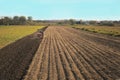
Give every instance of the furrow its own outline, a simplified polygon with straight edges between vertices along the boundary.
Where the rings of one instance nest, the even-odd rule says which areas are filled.
[[[77,55],[74,55],[79,53],[76,50],[73,46],[75,44],[73,42],[70,42],[70,39],[68,40],[68,39],[66,39],[66,45],[68,43],[68,46],[69,46],[68,48],[69,48],[69,51],[74,51],[74,52],[72,52],[71,56],[75,62],[78,65],[78,68],[80,68],[80,69],[84,69],[83,71],[81,71],[82,73],[85,77],[89,75],[92,75],[90,76],[91,77],[91,79],[101,79],[102,80],[102,79],[99,75],[86,61],[84,64],[86,64],[88,67],[86,67],[86,69],[84,68],[85,66],[80,62],[81,60],[79,61]],[[89,68],[89,70],[86,70],[87,68]],[[90,79],[90,78],[86,78],[86,79]],[[90,72],[88,72],[90,70]],[[86,71],[86,72],[83,72]],[[62,35],[62,33],[61,34]],[[89,74],[87,75],[87,74]],[[95,74],[93,75],[93,74]],[[65,38],[64,39],[65,39]],[[82,58],[81,58],[82,59]],[[82,66],[82,67],[81,67]],[[81,67],[81,68],[80,67]],[[92,77],[91,77],[92,76]]]
[[[64,48],[66,59],[67,59],[69,63],[73,73],[76,79],[77,80],[84,80],[83,76],[80,72],[78,68],[72,58],[70,54],[75,53],[68,48],[71,46],[68,46],[66,40],[63,39],[66,38],[61,36],[61,45],[66,47]],[[63,34],[65,33],[63,32],[62,32]]]
[[[47,38],[43,38],[43,39],[37,52],[36,53],[34,58],[33,59],[28,71],[24,79],[25,80],[37,80],[38,79],[37,75],[38,75],[40,69],[40,65],[42,61],[43,53],[45,49],[47,40]],[[46,32],[46,31],[45,30],[45,32]]]
[[[57,66],[58,76],[59,79],[57,80],[66,80],[66,78],[65,74],[61,60],[60,55],[59,56],[60,52],[59,48],[57,44],[58,40],[56,37],[58,35],[54,35],[53,43],[54,45],[55,50],[56,62],[57,65],[55,66]]]
[[[58,43],[57,44],[60,51],[60,56],[62,63],[65,73],[66,77],[67,80],[75,80],[75,78],[72,72],[72,69],[71,69],[69,64],[65,56],[65,52],[63,48],[65,47],[62,47],[61,42],[59,34],[57,37],[58,39]]]
[[[58,80],[58,76],[56,67],[55,54],[53,41],[54,39],[54,35],[55,33],[53,28],[52,30],[50,30],[51,35],[50,40],[51,38],[50,47],[50,64],[49,67],[50,65],[49,71],[50,69],[49,76],[49,80]]]
[[[38,80],[47,80],[48,79],[49,67],[49,50],[50,46],[49,48],[50,44],[50,34],[49,29],[48,27],[45,37],[49,38],[48,39],[48,40],[46,44],[46,47],[43,54],[42,62],[40,66],[40,71],[38,75]]]

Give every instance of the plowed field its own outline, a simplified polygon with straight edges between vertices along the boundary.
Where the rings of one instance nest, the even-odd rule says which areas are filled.
[[[44,33],[44,37],[33,59],[26,76],[25,75],[24,80],[115,80],[120,79],[120,38],[115,38],[111,36],[111,37],[91,33],[66,27],[48,27]]]
[[[38,48],[41,41],[42,41],[43,35],[43,31],[46,29],[44,28],[40,30],[39,30],[36,32],[30,35],[24,37],[24,38],[17,40],[17,41],[10,44],[1,49],[0,50],[0,80],[22,80],[23,76],[25,75],[27,71],[26,70],[28,69],[33,57],[35,54]]]

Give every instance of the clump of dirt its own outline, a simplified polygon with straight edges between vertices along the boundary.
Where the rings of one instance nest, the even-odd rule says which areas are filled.
[[[0,80],[18,80],[22,79],[22,77],[26,74],[26,70],[27,70],[39,46],[41,41],[42,41],[43,37],[44,34],[43,34],[45,30],[48,27],[44,27],[46,28],[41,29],[34,33],[23,38],[16,41],[17,42],[12,43],[5,47],[1,49],[0,50]]]

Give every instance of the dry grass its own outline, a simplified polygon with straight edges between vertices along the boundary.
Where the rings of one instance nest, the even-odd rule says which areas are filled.
[[[38,30],[36,29],[40,29],[44,27],[42,26],[0,26],[0,48],[1,48],[12,42],[13,42],[27,35],[31,34],[36,31]]]
[[[81,25],[79,26],[74,26],[72,27],[77,28],[83,30],[97,33],[106,34],[114,36],[120,36],[120,27],[116,27],[104,26],[91,26]]]

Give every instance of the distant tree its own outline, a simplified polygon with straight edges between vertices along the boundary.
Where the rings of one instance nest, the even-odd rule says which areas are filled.
[[[80,21],[76,21],[76,24],[81,24]]]
[[[0,25],[3,25],[3,18],[1,18],[0,21]]]
[[[30,21],[32,21],[32,17],[30,16],[28,16],[28,21],[32,22]]]
[[[19,16],[14,16],[13,19],[13,24],[16,25],[20,24],[19,21]]]
[[[23,25],[26,23],[26,17],[24,16],[20,16],[19,18],[19,22],[22,26]]]
[[[12,20],[10,17],[5,16],[2,20],[3,20],[3,25],[10,25]]]
[[[71,19],[70,18],[69,22],[72,26],[73,25],[75,24],[75,20]]]
[[[5,17],[0,17],[0,25],[26,25],[26,24],[30,24],[31,25],[34,24],[34,21],[32,21],[32,17],[30,15],[27,20],[25,16],[15,16],[11,18],[11,17],[5,16]],[[27,22],[29,22],[27,23]],[[31,21],[32,21],[32,22]]]
[[[68,20],[64,20],[64,24],[69,24],[69,21]]]
[[[89,25],[90,24],[94,25],[97,24],[97,21],[93,20],[89,21]]]
[[[77,21],[75,21],[77,25],[78,24],[82,24],[83,21],[81,20]]]
[[[60,25],[64,24],[61,22],[56,23],[59,25]]]
[[[104,26],[114,26],[114,23],[111,21],[101,21],[99,24],[99,25]]]

